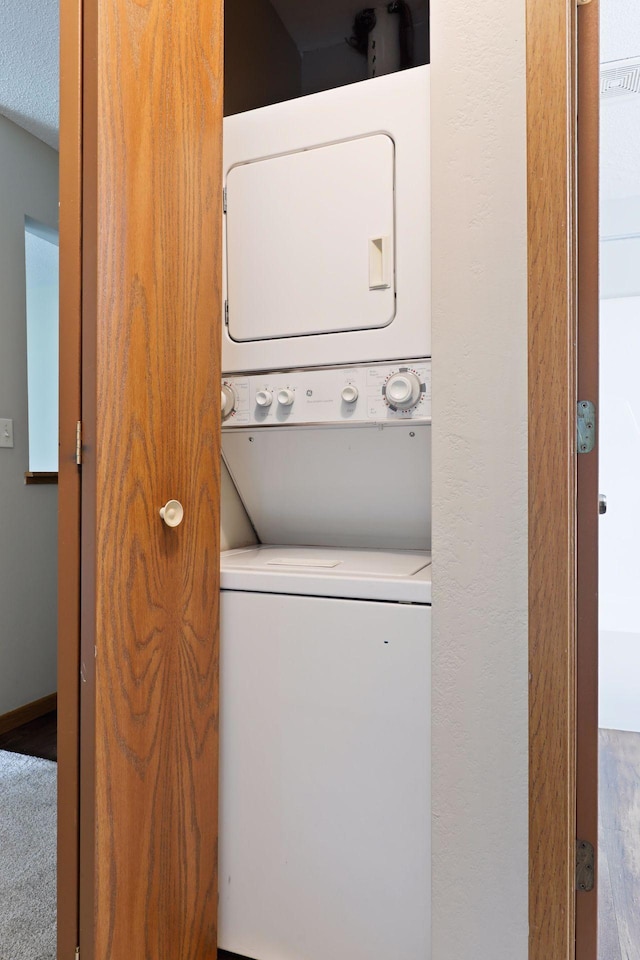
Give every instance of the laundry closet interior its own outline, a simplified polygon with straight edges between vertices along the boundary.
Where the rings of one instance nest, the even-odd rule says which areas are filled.
[[[429,31],[427,2],[386,3],[367,8],[346,0],[228,0],[225,11],[225,117],[223,127],[222,454],[220,678],[219,948],[255,960],[425,960],[430,956],[431,391],[429,157]]]

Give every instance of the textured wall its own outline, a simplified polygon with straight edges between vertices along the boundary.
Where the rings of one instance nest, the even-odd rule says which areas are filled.
[[[14,419],[14,449],[0,449],[0,490],[2,501],[0,520],[0,715],[56,691],[57,597],[56,555],[57,549],[57,486],[24,486],[24,475],[28,465],[24,215],[56,228],[58,209],[58,153],[5,118],[0,117],[0,289],[3,293],[0,308],[2,339],[0,346],[0,416]]]
[[[433,392],[433,624],[433,960],[527,960],[528,864],[527,442],[527,366],[525,100],[525,0],[489,0],[481,5],[462,0],[435,0],[432,4]]]

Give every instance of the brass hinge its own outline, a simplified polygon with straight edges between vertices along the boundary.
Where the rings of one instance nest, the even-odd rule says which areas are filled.
[[[577,5],[585,5],[591,2],[591,0],[577,0]]]
[[[584,892],[589,892],[593,890],[594,886],[595,862],[594,848],[592,844],[587,841],[577,839],[576,844],[576,890]]]
[[[80,949],[78,945],[75,950],[75,960],[79,960],[80,953]]]
[[[76,463],[79,467],[82,463],[82,422],[78,420],[76,427]]]

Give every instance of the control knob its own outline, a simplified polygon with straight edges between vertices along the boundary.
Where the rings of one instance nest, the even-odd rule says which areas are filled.
[[[255,400],[257,405],[263,408],[267,408],[271,405],[273,398],[272,392],[267,389],[263,389],[256,392]]]
[[[221,401],[222,421],[226,420],[236,409],[238,399],[235,389],[230,385],[223,382],[221,392]]]
[[[281,406],[287,407],[292,405],[295,399],[295,393],[292,389],[288,388],[284,388],[279,391],[277,396],[278,402]]]
[[[359,394],[358,390],[356,386],[352,384],[348,384],[342,389],[341,396],[343,401],[350,404],[355,403],[358,398]]]
[[[406,411],[417,405],[423,391],[423,386],[418,376],[413,372],[406,370],[402,370],[390,376],[383,388],[383,394],[390,408],[394,410]]]

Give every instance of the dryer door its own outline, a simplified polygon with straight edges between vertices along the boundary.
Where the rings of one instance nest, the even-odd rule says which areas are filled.
[[[385,327],[395,316],[394,142],[387,134],[377,134],[233,166],[227,174],[227,285],[229,337],[240,342],[308,336]]]

